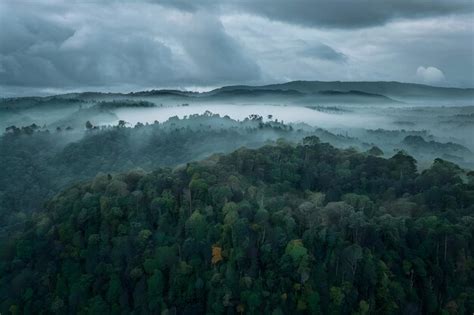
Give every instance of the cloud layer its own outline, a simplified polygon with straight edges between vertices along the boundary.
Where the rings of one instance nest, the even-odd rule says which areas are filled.
[[[84,86],[102,86],[124,84],[133,84],[137,86],[190,85],[209,85],[234,83],[244,81],[255,81],[259,79],[260,74],[258,65],[245,52],[238,42],[227,34],[218,17],[200,12],[188,13],[147,3],[120,3],[106,6],[90,3],[83,4],[77,3],[71,7],[52,7],[48,5],[39,5],[33,10],[24,7],[35,6],[29,3],[17,5],[10,3],[4,3],[2,9],[0,40],[2,44],[0,51],[0,81],[4,84],[23,86],[67,87]]]
[[[341,28],[358,28],[383,24],[398,18],[417,18],[447,15],[447,14],[463,12],[472,12],[473,9],[472,2],[463,0],[454,0],[450,1],[442,0],[392,0],[388,1],[372,0],[359,1],[349,0],[299,0],[295,1],[279,0],[241,1],[231,1],[236,8],[237,8],[273,19],[292,23],[310,26],[317,26]]]
[[[228,84],[258,84],[298,79],[315,80],[396,80],[460,86],[474,86],[473,2],[457,0],[392,0],[388,1],[310,0],[285,1],[281,0],[235,1],[227,0],[219,2],[208,0],[115,1],[91,2],[55,0],[51,1],[0,1],[0,94],[17,87],[49,89],[120,88],[214,86]]]

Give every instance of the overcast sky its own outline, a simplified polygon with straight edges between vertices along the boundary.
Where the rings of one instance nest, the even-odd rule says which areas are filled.
[[[167,87],[193,89],[202,89],[231,84],[262,84],[298,80],[390,80],[446,86],[474,87],[474,0],[236,0],[86,1],[0,0],[0,95],[50,93],[79,90],[135,90]]]

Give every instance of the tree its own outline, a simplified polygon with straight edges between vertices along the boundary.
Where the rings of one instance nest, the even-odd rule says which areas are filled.
[[[186,234],[189,236],[193,237],[198,241],[202,240],[206,237],[207,229],[207,223],[205,217],[198,211],[194,211],[191,216],[187,220],[185,225],[186,229]]]
[[[367,153],[374,156],[383,156],[384,153],[380,148],[376,146],[372,146],[371,149],[368,150]]]
[[[163,294],[164,286],[164,281],[162,272],[159,270],[154,270],[153,275],[147,280],[147,284],[148,306],[149,310],[153,312],[157,312],[160,308]]]
[[[221,247],[217,245],[213,245],[212,248],[212,261],[211,259],[212,264],[216,264],[223,260],[222,255],[222,249]]]
[[[309,277],[309,256],[307,248],[303,244],[301,239],[297,239],[289,242],[285,250],[285,254],[290,256],[292,260],[293,264],[297,269],[300,275],[300,279],[302,283],[306,282]]]

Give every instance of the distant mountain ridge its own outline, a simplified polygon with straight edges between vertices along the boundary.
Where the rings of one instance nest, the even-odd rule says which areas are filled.
[[[211,101],[218,100],[237,100],[267,99],[269,100],[277,98],[283,101],[287,101],[306,102],[311,101],[334,102],[370,102],[395,103],[400,102],[384,95],[356,90],[343,91],[330,89],[331,90],[316,90],[318,91],[295,89],[282,87],[278,88],[271,86],[268,88],[256,86],[227,86],[207,92],[198,93],[194,92],[189,92],[177,90],[157,90],[129,93],[128,96],[135,97],[173,97],[190,99],[207,100]]]
[[[114,93],[92,92],[70,93],[52,96],[31,98],[31,97],[0,99],[0,103],[29,99],[33,103],[40,100],[69,99],[91,100],[104,98],[109,99],[140,98],[157,97],[185,99],[216,100],[220,98],[243,98],[247,100],[254,98],[277,97],[284,99],[294,99],[348,101],[353,100],[362,102],[366,101],[395,103],[399,102],[420,100],[441,101],[456,101],[460,100],[474,103],[474,88],[439,87],[420,84],[389,81],[293,81],[284,83],[257,86],[245,85],[224,86],[207,92],[199,92],[174,89],[165,89],[149,90],[126,93]]]
[[[418,97],[429,98],[435,98],[439,97],[448,98],[469,98],[474,99],[474,88],[464,88],[442,87],[411,83],[405,83],[393,81],[292,81],[286,83],[274,84],[259,86],[249,86],[243,85],[227,86],[213,90],[208,93],[217,93],[224,90],[246,89],[251,90],[256,90],[260,89],[269,90],[284,90],[286,89],[298,91],[304,93],[316,93],[326,91],[333,91],[344,92],[357,91],[372,94],[377,94],[392,98],[414,98]]]
[[[177,90],[156,90],[136,92],[127,94],[129,96],[162,96],[204,98],[233,97],[262,97],[266,96],[299,97],[307,96],[308,97],[351,97],[370,98],[374,100],[378,98],[387,102],[392,102],[409,101],[418,99],[441,100],[474,100],[474,88],[439,87],[427,85],[411,83],[405,83],[393,81],[292,81],[284,83],[256,86],[248,85],[239,85],[225,86],[206,92],[196,92]]]

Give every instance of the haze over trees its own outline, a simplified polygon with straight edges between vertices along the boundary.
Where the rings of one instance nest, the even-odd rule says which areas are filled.
[[[226,87],[203,93],[157,90],[126,94],[81,93],[38,98],[17,98],[0,100],[0,125],[5,131],[0,137],[0,313],[5,314],[325,314],[470,314],[474,312],[474,171],[473,141],[469,132],[474,130],[474,107],[464,104],[473,89],[458,90],[392,83],[333,83],[315,82],[291,82],[283,85]],[[458,91],[457,106],[429,105],[430,97],[447,100]],[[415,105],[413,91],[425,96]]]

